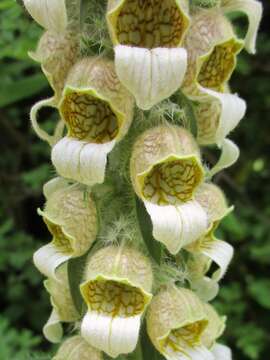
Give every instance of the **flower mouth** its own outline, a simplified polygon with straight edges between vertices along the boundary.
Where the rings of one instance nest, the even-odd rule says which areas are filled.
[[[236,61],[235,56],[239,53],[242,48],[242,42],[235,39],[231,39],[227,41],[220,44],[216,45],[212,51],[206,55],[201,58],[202,62],[197,78],[198,83],[202,86],[210,89],[223,92],[225,83],[229,80],[232,73],[235,67]]]
[[[178,329],[173,329],[169,334],[162,342],[163,352],[170,354],[171,352],[176,353],[181,353],[185,355],[188,355],[185,350],[186,349],[195,347],[201,344],[201,337],[203,332],[207,326],[208,322],[203,320],[188,324],[184,326]]]
[[[147,0],[141,1],[127,0],[122,2],[122,5],[118,11],[115,29],[117,41],[122,45],[127,45],[151,49],[151,48],[162,47],[176,47],[181,43],[184,33],[188,26],[188,19],[180,9],[175,0]]]
[[[146,296],[139,288],[116,281],[112,280],[93,280],[82,286],[82,292],[90,310],[111,317],[117,317],[128,318],[142,314],[148,302]]]
[[[178,159],[176,158],[167,160],[158,164],[154,165],[152,169],[146,175],[143,175],[143,180],[142,193],[145,199],[153,203],[160,205],[175,205],[190,200],[193,196],[194,191],[201,182],[203,175],[201,167],[198,163],[196,157],[189,157],[187,158]]]
[[[44,217],[44,222],[45,222],[49,231],[53,236],[53,243],[61,252],[69,254],[69,253],[73,253],[74,250],[73,250],[70,239],[65,235],[61,226],[54,223],[45,218]]]
[[[111,106],[107,101],[90,94],[81,92],[72,91],[65,95],[65,97],[61,105],[61,111],[69,130],[68,135],[71,137],[91,143],[100,144],[108,143],[116,138],[119,132],[119,126],[117,114],[114,111]]]

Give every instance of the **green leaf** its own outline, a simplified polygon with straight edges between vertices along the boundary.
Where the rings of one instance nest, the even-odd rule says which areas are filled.
[[[6,84],[0,84],[0,108],[5,106],[10,105],[16,102],[27,98],[39,92],[43,89],[48,86],[44,76],[40,74],[36,74],[26,78]]]
[[[147,212],[143,203],[137,196],[136,199],[136,205],[137,217],[141,232],[142,236],[151,256],[152,256],[155,261],[159,264],[161,263],[162,253],[162,245],[154,239],[152,234],[153,230],[151,219]]]
[[[248,289],[250,294],[255,301],[263,307],[267,309],[270,309],[270,280],[265,278],[266,279],[255,279],[251,282],[250,283]]]
[[[250,359],[256,360],[261,359],[261,354],[268,342],[268,338],[267,334],[263,330],[263,329],[256,326],[256,323],[244,323],[246,324],[239,329],[239,337],[237,341],[236,346],[241,349],[246,356]]]
[[[69,285],[73,301],[74,304],[79,314],[83,313],[84,304],[83,299],[80,292],[80,284],[82,280],[84,270],[87,257],[88,257],[88,253],[81,257],[72,259],[68,261],[68,273]]]
[[[0,10],[4,10],[10,8],[12,6],[14,6],[14,0],[2,0],[0,4]]]

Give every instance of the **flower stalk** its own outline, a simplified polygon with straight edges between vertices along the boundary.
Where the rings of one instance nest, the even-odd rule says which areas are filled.
[[[52,313],[43,330],[45,337],[52,342],[60,342],[65,333],[70,336],[59,347],[53,360],[84,359],[101,360],[108,357],[126,360],[131,352],[136,360],[159,358],[170,360],[232,360],[231,350],[218,342],[225,329],[226,318],[218,314],[210,303],[218,294],[220,281],[228,270],[234,251],[230,243],[217,238],[216,232],[225,217],[233,210],[221,188],[215,182],[217,173],[233,165],[240,155],[240,149],[228,137],[245,115],[247,103],[230,89],[229,82],[237,63],[238,54],[245,48],[253,54],[262,11],[260,3],[254,0],[109,0],[107,4],[94,1],[91,5],[81,0],[24,0],[25,9],[44,30],[36,51],[28,54],[39,63],[54,93],[50,99],[42,100],[32,107],[30,118],[37,135],[51,145],[51,159],[58,176],[44,184],[45,207],[38,210],[53,240],[34,253],[34,264],[46,278],[45,286],[51,297]],[[38,112],[44,106],[51,106],[57,111],[59,120],[52,135],[45,132],[38,124]],[[249,26],[245,39],[239,39],[232,24],[225,15],[238,10],[248,16]],[[212,167],[208,168],[204,148],[209,145],[220,150],[220,157]],[[61,323],[70,323],[74,331],[62,328]]]

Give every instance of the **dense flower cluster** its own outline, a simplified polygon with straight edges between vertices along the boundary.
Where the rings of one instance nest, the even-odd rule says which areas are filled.
[[[113,358],[133,352],[139,342],[141,326],[145,319],[148,335],[157,351],[169,360],[231,360],[231,350],[217,341],[225,329],[225,317],[219,315],[209,303],[218,293],[220,281],[223,277],[233,256],[233,249],[230,244],[216,237],[215,232],[223,218],[232,211],[223,192],[213,181],[213,175],[237,162],[240,149],[227,137],[244,116],[246,109],[245,101],[230,91],[229,81],[237,63],[237,56],[244,47],[251,53],[255,53],[256,37],[262,13],[260,2],[252,0],[109,0],[104,14],[114,56],[107,52],[90,55],[81,50],[83,10],[83,0],[24,0],[25,7],[33,18],[45,29],[36,51],[28,54],[39,63],[54,92],[53,96],[34,105],[30,116],[33,127],[40,138],[47,141],[52,147],[51,158],[58,176],[44,185],[45,207],[38,210],[52,237],[52,241],[34,253],[34,264],[47,279],[44,284],[51,298],[52,312],[43,330],[45,336],[50,342],[60,343],[64,333],[61,323],[73,323],[77,334],[64,341],[55,356],[54,360],[91,359],[101,360],[104,352]],[[38,112],[44,105],[57,108],[59,119],[53,135],[47,134],[38,124]],[[245,39],[238,38],[232,23],[226,15],[236,11],[245,13],[250,21]],[[219,160],[210,168],[206,166],[201,146],[217,146],[221,153]],[[151,244],[145,240],[136,204],[141,204],[146,222],[151,224]],[[78,275],[75,282],[70,263],[83,260],[83,274]],[[183,115],[181,119],[167,116],[169,110],[178,106]],[[155,248],[161,251],[160,261],[156,260],[152,253]],[[196,121],[196,133],[190,131],[192,119]],[[190,114],[183,105],[184,101],[192,110]],[[77,294],[84,305],[79,309]]]

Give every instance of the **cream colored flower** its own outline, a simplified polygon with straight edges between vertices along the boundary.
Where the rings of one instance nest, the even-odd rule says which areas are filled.
[[[217,7],[209,10],[200,9],[193,14],[192,19],[191,26],[184,41],[184,45],[188,53],[188,68],[183,85],[183,92],[191,99],[199,103],[195,110],[198,126],[198,137],[199,143],[203,145],[216,144],[221,148],[225,138],[238,124],[245,114],[246,108],[245,102],[235,94],[232,94],[227,91],[227,84],[236,66],[236,57],[243,47],[243,42],[236,38],[232,25],[223,14],[222,9]]]
[[[202,342],[208,349],[212,349],[218,338],[220,338],[223,333],[225,329],[226,319],[226,317],[222,316],[219,315],[216,311],[212,305],[205,303],[204,306],[208,321],[208,325],[205,330],[205,331],[202,336]]]
[[[52,360],[102,360],[103,358],[102,353],[91,346],[81,337],[81,336],[78,335],[71,337],[64,341],[62,345],[59,348],[56,355],[54,356]]]
[[[30,118],[34,129],[39,137],[53,145],[62,134],[64,125],[62,120],[60,122],[60,129],[56,129],[54,136],[49,135],[47,132],[40,128],[37,120],[37,116],[40,109],[46,106],[53,107],[57,107],[62,94],[67,75],[70,69],[74,64],[79,54],[79,42],[77,36],[68,31],[63,32],[47,31],[41,36],[36,52],[29,52],[29,56],[34,60],[40,63],[43,71],[54,91],[54,97],[37,102],[32,108],[30,114]]]
[[[222,145],[223,141],[233,129],[234,130],[244,116],[246,111],[246,102],[236,95],[233,95],[229,93],[220,93],[210,90],[205,90],[209,96],[203,99],[194,107],[198,133],[197,136],[198,143],[201,145],[208,145],[215,144]]]
[[[97,217],[96,208],[90,194],[86,192],[77,185],[70,185],[62,179],[52,180],[46,187],[44,192],[47,197],[47,201],[43,211],[38,210],[52,235],[53,239],[51,243],[40,248],[34,255],[34,263],[39,270],[48,277],[55,278],[55,270],[64,262],[71,258],[81,256],[87,252],[94,241],[97,233]]]
[[[206,275],[210,268],[211,264],[211,259],[204,255],[199,252],[190,252],[188,259],[186,263],[187,275],[187,279],[189,282],[191,290],[195,292],[203,302],[204,301],[207,302],[213,300],[217,295],[219,291],[219,283]]]
[[[43,71],[47,78],[55,93],[55,103],[57,104],[60,99],[69,70],[74,64],[79,54],[79,40],[77,36],[68,31],[61,33],[50,31],[46,31],[42,36],[35,52],[29,52],[29,56],[34,60],[40,63]]]
[[[263,10],[261,2],[256,0],[221,0],[222,9],[223,13],[241,12],[247,15],[249,21],[249,25],[247,33],[245,39],[245,46],[248,52],[254,54],[256,51],[256,41],[260,23],[262,18],[262,14]]]
[[[57,280],[53,278],[47,279],[44,283],[45,287],[49,293],[51,297],[51,302],[53,309],[50,317],[45,325],[43,329],[44,336],[51,342],[55,343],[60,342],[63,335],[63,330],[60,322],[71,323],[77,321],[80,317],[74,305],[71,294],[69,286],[67,270],[67,263],[57,269]]]
[[[120,80],[130,91],[135,97],[138,106],[145,110],[149,109],[155,104],[168,97],[180,87],[186,70],[187,60],[186,52],[181,46],[183,38],[189,26],[188,1],[184,0],[159,0],[155,1],[123,0],[108,0],[107,21],[112,41],[115,47],[115,53],[116,71]]]
[[[231,24],[222,13],[218,7],[210,10],[199,9],[191,18],[191,25],[184,41],[184,46],[188,53],[188,68],[183,85],[183,92],[192,99],[197,99],[205,95],[204,89],[209,89],[218,92],[224,92],[225,86],[229,79],[236,65],[236,56],[241,50],[243,46],[242,42],[236,38]]]
[[[113,62],[97,58],[85,58],[74,65],[69,74],[65,86],[62,98],[59,106],[61,115],[68,129],[68,134],[55,145],[52,151],[52,161],[58,173],[65,178],[71,179],[90,186],[104,181],[108,153],[112,150],[116,143],[121,140],[128,130],[133,118],[133,98],[121,84],[118,79],[115,72]]]
[[[209,322],[205,332],[204,333],[202,339],[203,344],[209,349],[210,349],[213,356],[214,356],[214,360],[232,360],[231,350],[226,346],[219,344],[216,342],[220,337],[223,333],[225,329],[226,317],[219,315],[214,308],[214,307],[209,304],[205,304],[205,309],[207,316]]]
[[[172,254],[176,254],[182,247],[193,241],[198,239],[207,229],[207,215],[201,206],[194,199],[194,193],[203,180],[204,176],[204,172],[201,161],[199,149],[191,134],[185,129],[180,127],[167,125],[168,126],[159,126],[151,129],[142,134],[137,140],[133,148],[130,166],[131,177],[134,189],[140,199],[142,199],[148,212],[151,217],[153,225],[153,235],[155,239],[163,243]]]
[[[62,32],[66,29],[68,22],[66,4],[66,0],[23,0],[25,6],[28,11],[35,21],[39,23],[43,27],[48,30],[52,30],[58,32]]]
[[[143,314],[152,297],[151,293],[153,277],[150,262],[146,257],[134,249],[127,247],[123,247],[109,246],[99,251],[90,258],[85,270],[85,280],[81,287],[81,292],[88,309],[87,313],[82,321],[81,333],[85,340],[91,345],[103,351],[112,357],[116,357],[121,354],[126,354],[134,351],[138,340],[141,320]]]
[[[140,136],[134,145],[130,165],[130,171],[133,187],[137,195],[144,203],[153,223],[153,237],[164,244],[171,254],[177,254],[182,248],[192,244],[207,234],[210,230],[209,226],[214,222],[209,211],[200,198],[200,188],[205,176],[201,161],[199,148],[191,134],[183,128],[170,125],[165,125],[149,129]],[[238,148],[226,138],[221,157],[216,165],[208,173],[213,175],[234,162],[239,156]],[[201,190],[208,189],[216,194],[215,188],[206,184]]]
[[[233,207],[228,207],[226,199],[220,188],[213,184],[205,184],[200,187],[195,196],[196,201],[200,204],[207,214],[208,222],[208,230],[196,241],[186,247],[187,250],[195,254],[200,254],[211,260],[211,262],[200,260],[206,265],[203,273],[197,272],[197,277],[195,273],[196,284],[199,286],[198,280],[205,282],[204,274],[206,274],[213,260],[219,268],[212,274],[211,279],[216,282],[223,278],[232,259],[234,250],[232,246],[222,240],[217,239],[214,233],[222,219],[230,213],[233,209]],[[201,275],[202,278],[197,278]],[[196,288],[195,282],[193,285]]]
[[[147,330],[151,340],[158,351],[168,360],[215,360],[212,354],[207,348],[203,342],[203,337],[205,333],[209,322],[205,306],[193,292],[187,289],[172,287],[162,291],[154,297],[147,313]]]

